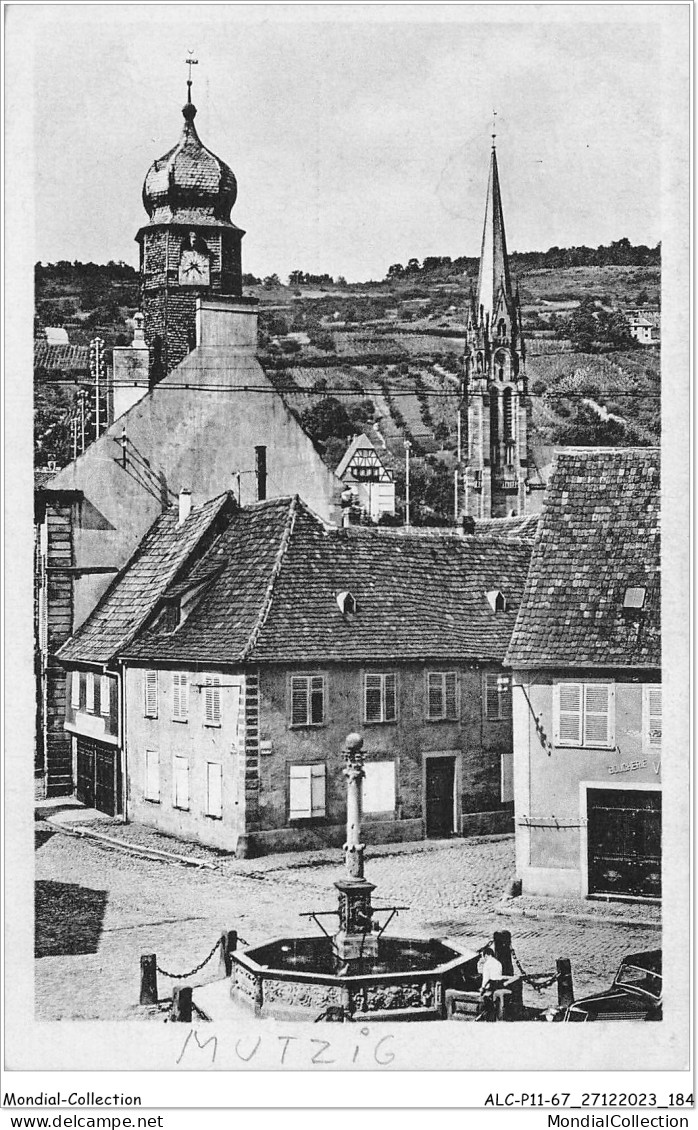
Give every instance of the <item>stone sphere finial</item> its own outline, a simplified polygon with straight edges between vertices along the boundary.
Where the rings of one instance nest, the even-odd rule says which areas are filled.
[[[345,742],[345,749],[347,753],[356,753],[360,752],[363,746],[363,739],[360,734],[354,732],[347,735]]]

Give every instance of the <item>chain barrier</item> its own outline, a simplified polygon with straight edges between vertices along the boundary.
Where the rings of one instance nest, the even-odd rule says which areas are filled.
[[[549,987],[558,979],[558,973],[548,974],[543,973],[537,974],[530,974],[525,971],[512,945],[510,950],[513,960],[523,980],[539,993],[544,989]]]
[[[197,973],[205,966],[222,944],[219,938],[205,959],[198,965],[187,973],[175,973],[169,972],[156,964],[157,972],[164,976],[176,980],[185,979],[192,976]]]

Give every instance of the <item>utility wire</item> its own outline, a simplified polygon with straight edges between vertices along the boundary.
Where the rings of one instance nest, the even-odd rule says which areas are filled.
[[[152,387],[149,381],[112,381],[107,384],[107,388],[141,388],[174,391],[230,392],[264,394],[287,394],[323,397],[337,394],[351,397],[386,396],[386,388],[381,387],[367,387],[359,391],[354,388],[346,388],[329,385],[322,391],[297,386],[265,385],[237,385],[160,382]],[[624,397],[644,399],[661,397],[661,391],[621,390],[604,388],[581,391],[568,391],[556,389],[549,389],[541,393],[528,392],[524,394],[528,399],[545,399],[551,397],[570,399],[587,399],[591,395],[608,397]],[[425,395],[438,398],[451,399],[463,397],[463,393],[458,389],[448,390],[430,390]],[[392,397],[418,396],[414,389],[389,387],[387,393]],[[63,379],[42,382],[42,387],[65,385],[75,386],[77,382]],[[472,396],[484,395],[478,392]]]

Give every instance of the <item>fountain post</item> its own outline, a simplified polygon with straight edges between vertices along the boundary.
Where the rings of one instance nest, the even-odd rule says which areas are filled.
[[[334,884],[339,893],[339,929],[333,940],[338,957],[343,960],[354,960],[377,953],[377,938],[373,931],[373,910],[370,899],[375,886],[364,878],[364,854],[365,846],[361,841],[361,813],[362,783],[364,776],[363,740],[359,734],[353,733],[346,737],[344,752],[345,767],[343,771],[347,779],[347,822],[346,841],[344,845],[345,875]]]

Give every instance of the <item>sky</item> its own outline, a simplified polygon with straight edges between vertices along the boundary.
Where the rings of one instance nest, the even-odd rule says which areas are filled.
[[[189,51],[199,62],[193,69],[197,129],[204,144],[233,167],[240,188],[231,219],[244,230],[243,269],[260,276],[297,269],[358,280],[384,277],[390,264],[431,255],[479,255],[494,108],[497,112],[497,148],[509,250],[605,243],[623,237],[653,246],[661,237],[661,5],[239,5],[13,4],[7,10],[7,54],[18,75],[14,98],[28,114],[27,134],[32,146],[35,260],[123,260],[137,266],[135,234],[146,218],[141,203],[142,182],[152,161],[171,149],[181,132]]]

